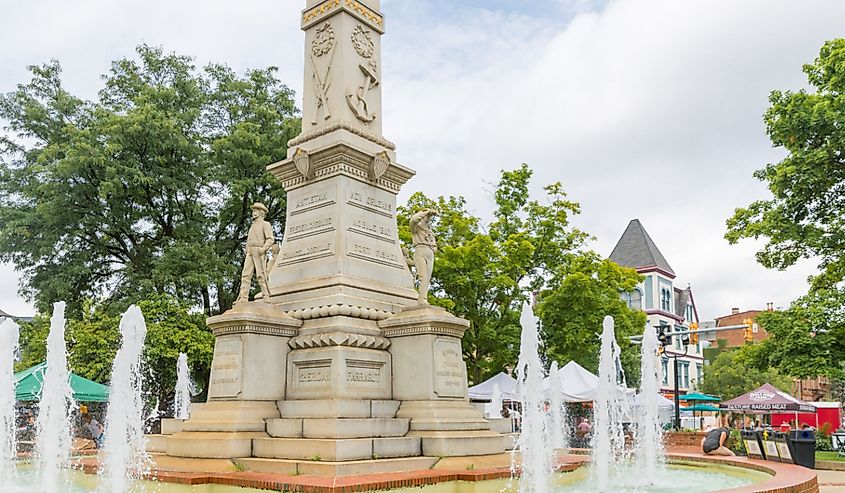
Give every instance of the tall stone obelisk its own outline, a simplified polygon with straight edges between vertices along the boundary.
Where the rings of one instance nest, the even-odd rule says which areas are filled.
[[[301,135],[289,142],[287,160],[267,166],[287,191],[287,220],[281,248],[269,276],[270,301],[248,302],[208,321],[217,336],[209,399],[185,425],[186,431],[168,440],[168,454],[198,457],[252,457],[303,461],[318,455],[324,463],[380,458],[492,454],[504,451],[505,440],[467,402],[467,379],[460,341],[469,323],[438,308],[419,303],[413,277],[399,242],[395,196],[415,172],[397,163],[395,146],[382,136],[381,45],[384,23],[378,0],[308,0],[300,21],[305,34],[305,64]],[[209,443],[216,438],[225,452],[198,453],[197,443]],[[227,433],[238,440],[239,447],[225,447]]]

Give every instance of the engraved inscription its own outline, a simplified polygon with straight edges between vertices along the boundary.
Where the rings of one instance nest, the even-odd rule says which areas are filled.
[[[331,360],[312,360],[310,361],[298,362],[294,363],[296,367],[296,381],[300,384],[320,384],[331,381]]]
[[[241,388],[242,350],[242,343],[240,338],[226,339],[220,338],[217,342],[213,357],[212,374],[210,382],[209,390],[211,398],[236,397],[240,394]]]
[[[283,263],[300,262],[333,254],[334,249],[331,242],[323,242],[321,243],[284,252],[281,259]]]
[[[301,383],[329,382],[331,380],[329,370],[328,368],[301,368],[298,373],[298,382]]]
[[[378,248],[356,242],[349,242],[349,256],[350,256],[394,267],[403,267],[399,262],[400,258],[398,254],[385,251]]]
[[[360,218],[355,218],[350,226],[350,230],[359,233],[393,242],[392,229],[386,225],[380,224]]]
[[[292,200],[289,204],[290,210],[293,215],[302,213],[306,211],[330,205],[335,202],[335,192],[334,188],[324,189],[320,190],[316,190],[308,194]]]
[[[349,203],[367,209],[391,216],[393,215],[393,206],[391,202],[374,197],[370,195],[366,195],[360,192],[354,191],[349,194]]]
[[[366,369],[360,368],[350,368],[347,372],[347,381],[359,383],[373,383],[378,384],[380,380],[380,370],[370,368]]]
[[[299,224],[292,225],[289,227],[288,238],[291,240],[333,230],[333,217],[328,216],[309,221]]]
[[[445,338],[435,340],[434,347],[435,391],[440,397],[465,397],[466,393],[465,366],[462,356],[461,346],[457,339]]]

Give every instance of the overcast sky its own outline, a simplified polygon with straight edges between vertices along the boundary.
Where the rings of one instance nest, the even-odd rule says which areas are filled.
[[[806,290],[806,276],[814,271],[814,262],[805,262],[785,272],[769,271],[755,263],[753,241],[730,247],[724,239],[725,221],[736,207],[767,196],[766,188],[752,177],[753,171],[783,156],[768,142],[761,119],[770,90],[804,88],[802,64],[812,61],[825,40],[845,36],[845,2],[769,0],[381,0],[388,31],[383,41],[384,134],[398,145],[399,161],[418,173],[402,192],[400,201],[418,189],[429,195],[464,194],[473,212],[487,218],[493,206],[490,191],[499,171],[526,162],[536,171],[534,189],[558,180],[583,209],[575,224],[597,237],[591,247],[608,256],[630,219],[639,218],[677,274],[676,286],[692,285],[702,320],[729,313],[731,307],[762,309],[769,300],[782,307]],[[61,61],[68,90],[93,99],[111,60],[130,55],[141,42],[197,57],[198,63],[223,62],[240,71],[253,67],[278,66],[281,79],[299,93],[302,86],[302,35],[298,23],[302,0],[148,0],[139,3],[122,0],[0,0],[0,93],[29,78],[25,67],[55,58]],[[33,314],[32,306],[17,296],[17,277],[10,266],[0,266],[0,309],[19,315]]]

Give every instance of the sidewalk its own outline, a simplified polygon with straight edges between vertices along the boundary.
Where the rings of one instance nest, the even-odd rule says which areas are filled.
[[[845,493],[845,471],[834,471],[816,470],[821,493]]]

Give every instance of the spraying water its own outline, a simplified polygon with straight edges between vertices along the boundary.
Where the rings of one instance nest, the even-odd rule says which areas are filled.
[[[593,449],[592,463],[595,482],[599,491],[609,491],[610,468],[624,461],[625,449],[622,421],[625,411],[625,397],[619,386],[624,384],[624,375],[621,376],[620,349],[616,341],[613,317],[605,316],[603,323],[599,367],[599,381],[596,400],[594,404]]]
[[[486,413],[488,417],[495,418],[499,418],[501,415],[503,397],[500,388],[497,382],[494,386],[493,391],[491,397],[491,403],[486,405]]]
[[[67,362],[67,352],[65,342],[65,302],[54,303],[50,330],[47,341],[47,363],[42,386],[36,427],[37,431],[37,453],[40,470],[42,487],[48,493],[57,493],[64,490],[61,478],[62,470],[68,463],[70,457],[72,438],[70,417],[74,404]]]
[[[177,362],[177,381],[175,389],[174,415],[176,419],[181,419],[185,420],[189,419],[190,412],[191,396],[196,394],[196,387],[190,377],[187,353],[180,353]]]
[[[150,460],[146,450],[146,439],[143,432],[143,411],[141,357],[147,330],[144,318],[139,307],[132,305],[123,316],[120,323],[122,342],[113,363],[111,381],[111,387],[106,422],[104,450],[104,473],[109,493],[122,493],[130,491],[133,478],[143,474]]]
[[[524,303],[520,319],[522,328],[520,350],[516,371],[517,375],[517,391],[523,408],[522,431],[516,444],[522,456],[522,472],[519,485],[520,493],[547,493],[551,491],[551,471],[553,467],[554,452],[549,445],[544,408],[545,402],[543,388],[543,369],[539,354],[539,339],[537,321],[530,306]],[[516,465],[512,462],[512,472]]]
[[[13,367],[19,340],[19,327],[14,321],[7,319],[0,326],[0,480],[9,477],[13,471],[13,462],[16,456],[15,433],[16,429],[15,422],[15,384]]]
[[[646,326],[643,336],[641,350],[641,368],[640,407],[637,416],[637,435],[635,451],[636,464],[643,472],[642,478],[656,478],[665,460],[662,432],[658,416],[659,384],[661,377],[657,350],[660,345],[654,328]]]
[[[568,446],[565,430],[566,418],[566,411],[562,400],[560,376],[558,370],[558,365],[556,361],[553,361],[551,366],[549,380],[550,395],[549,399],[550,443],[552,449],[557,450],[562,449],[566,453]]]

